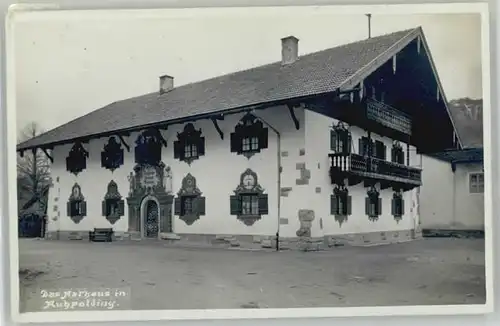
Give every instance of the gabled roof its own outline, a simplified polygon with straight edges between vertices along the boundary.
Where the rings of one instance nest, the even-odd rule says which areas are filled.
[[[183,122],[191,119],[208,117],[217,113],[231,113],[240,111],[245,108],[263,106],[281,103],[293,99],[298,99],[332,92],[353,86],[372,72],[411,41],[420,36],[426,46],[421,27],[367,39],[301,56],[293,64],[283,65],[278,62],[206,80],[177,87],[163,94],[156,92],[115,102],[56,128],[18,145],[17,150],[23,150],[36,147],[50,146],[98,135],[107,136],[117,132],[135,130],[150,126]]]
[[[449,162],[453,164],[466,163],[482,163],[484,158],[483,157],[483,148],[466,148],[468,149],[446,151],[432,154],[432,156],[438,159]]]

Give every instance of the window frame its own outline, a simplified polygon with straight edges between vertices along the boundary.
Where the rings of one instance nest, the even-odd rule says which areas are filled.
[[[365,213],[371,221],[377,221],[382,214],[382,208],[383,206],[382,199],[379,192],[378,192],[376,188],[372,186],[367,192],[367,196],[365,198]]]
[[[187,224],[185,225],[192,225],[196,221],[206,214],[206,209],[205,198],[200,190],[197,186],[197,182],[195,177],[188,173],[182,180],[182,184],[180,189],[174,199],[174,215],[177,216]],[[191,206],[190,210],[186,212],[186,201],[189,201]]]
[[[484,187],[485,183],[484,178],[484,171],[478,172],[480,171],[476,172],[469,172],[468,175],[468,183],[469,193],[472,194],[484,194]],[[473,180],[474,176],[476,179],[475,183]],[[479,181],[479,177],[481,177],[482,181]]]
[[[81,220],[86,216],[87,212],[87,204],[85,198],[82,193],[81,188],[79,184],[75,183],[72,188],[70,197],[69,197],[66,205],[67,211],[67,216],[76,224],[80,223]]]
[[[249,159],[254,155],[261,152],[264,149],[268,148],[269,135],[268,134],[268,128],[264,127],[264,123],[251,114],[246,114],[238,123],[235,128],[233,133],[230,134],[230,151],[239,155],[243,155]],[[248,143],[244,141],[248,139]],[[254,142],[255,138],[258,142]]]
[[[182,132],[177,133],[177,139],[174,143],[174,158],[184,162],[190,165],[194,161],[205,155],[205,139],[202,135],[201,129],[196,130],[193,123],[187,123],[184,127]]]

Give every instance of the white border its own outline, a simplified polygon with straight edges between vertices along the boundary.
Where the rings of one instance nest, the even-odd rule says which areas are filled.
[[[492,157],[490,85],[490,50],[489,45],[490,37],[488,7],[488,3],[441,3],[437,4],[359,5],[310,6],[324,14],[363,14],[367,12],[374,14],[427,14],[478,13],[482,18],[483,122],[484,148],[485,196],[485,259],[486,281],[486,305],[476,305],[419,306],[326,308],[273,309],[190,310],[158,310],[70,312],[55,312],[19,313],[18,241],[17,234],[17,224],[9,220],[10,275],[11,287],[11,317],[17,322],[71,322],[116,321],[184,320],[222,319],[304,318],[325,317],[368,316],[441,315],[458,315],[481,314],[492,312],[494,307],[493,298],[493,252],[492,223]],[[16,88],[16,77],[14,69],[14,46],[13,33],[15,20],[25,18],[36,19],[36,11],[57,9],[57,5],[17,5],[10,6],[6,21],[6,43],[7,149],[11,155],[7,155],[8,189],[15,189],[16,181]],[[293,7],[261,7],[217,8],[120,10],[93,10],[93,17],[103,18],[110,15],[127,19],[128,15],[153,17],[159,13],[180,16],[208,15],[213,16],[224,15],[288,15],[292,13],[303,13],[303,5]],[[16,191],[8,191],[9,216],[17,216]],[[70,10],[67,15],[76,15],[82,11]]]

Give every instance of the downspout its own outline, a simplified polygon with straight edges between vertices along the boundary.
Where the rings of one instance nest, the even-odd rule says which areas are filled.
[[[281,164],[281,135],[279,131],[265,120],[262,118],[256,115],[254,110],[252,110],[251,113],[253,115],[269,128],[276,134],[277,138],[277,174],[278,172],[277,179],[277,220],[276,243],[276,251],[279,251],[280,223],[280,219],[281,195],[281,171],[282,173]]]

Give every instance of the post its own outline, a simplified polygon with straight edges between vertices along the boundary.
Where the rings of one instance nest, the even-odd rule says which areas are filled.
[[[371,14],[366,14],[366,15],[368,18],[368,38],[371,38]]]

